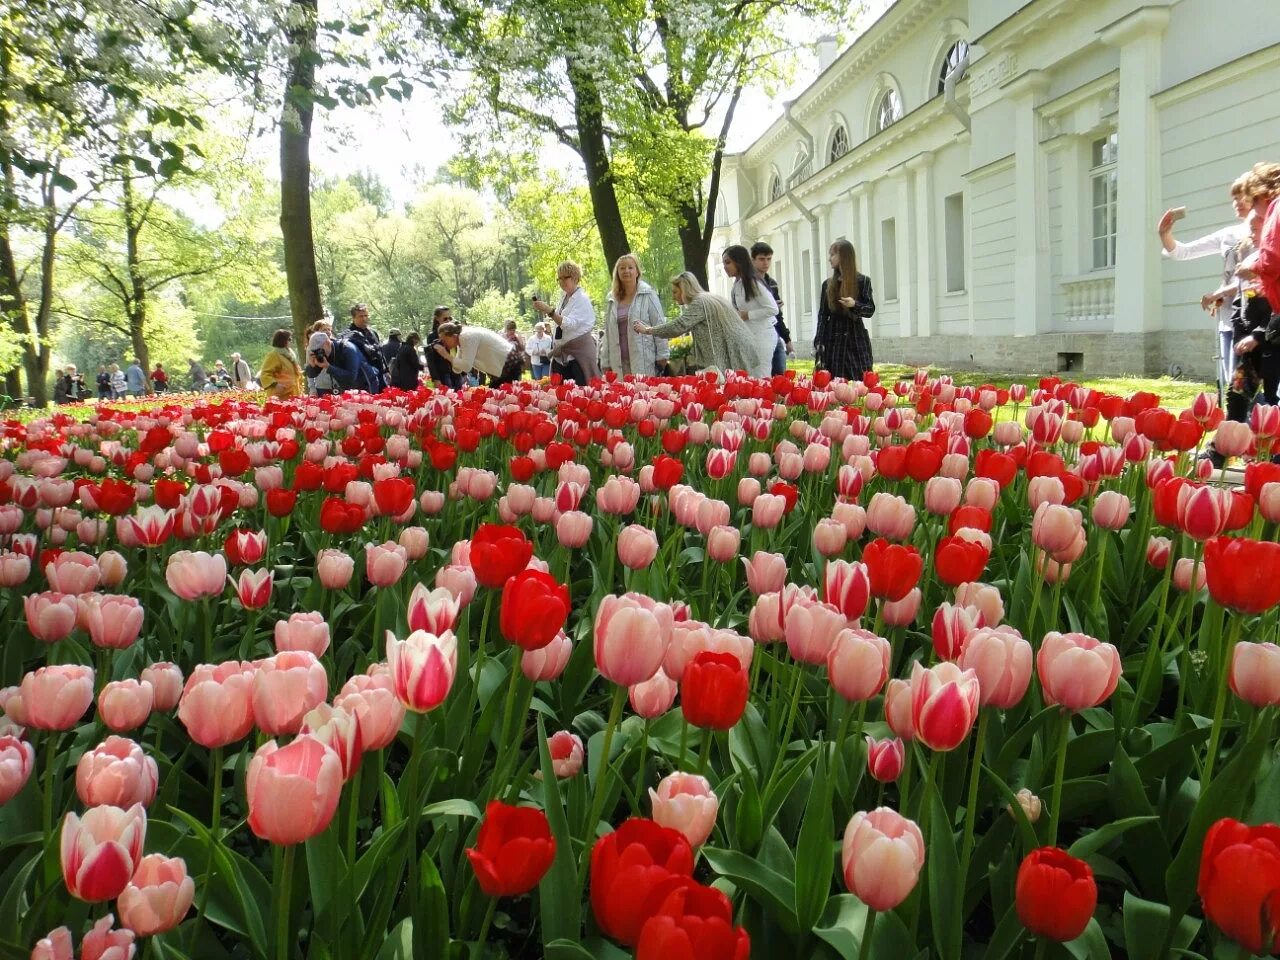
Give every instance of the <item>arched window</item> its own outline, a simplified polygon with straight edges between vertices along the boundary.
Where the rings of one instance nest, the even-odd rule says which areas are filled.
[[[885,91],[879,102],[876,114],[876,132],[881,132],[901,119],[903,115],[903,107],[901,98],[897,90],[891,87]]]
[[[836,126],[831,138],[829,152],[829,162],[834,162],[847,153],[850,147],[848,133],[843,123]]]
[[[807,179],[812,174],[812,168],[811,159],[803,146],[798,148],[792,173],[789,182],[795,184]]]
[[[775,172],[772,176],[769,183],[768,196],[769,202],[771,203],[777,200],[782,196],[783,188],[780,175]]]
[[[957,69],[961,60],[968,54],[969,46],[965,40],[957,40],[949,49],[942,61],[939,70],[937,92],[943,94],[948,76]]]

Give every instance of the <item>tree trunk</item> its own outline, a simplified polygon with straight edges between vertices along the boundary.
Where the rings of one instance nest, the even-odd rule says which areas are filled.
[[[702,215],[698,208],[692,203],[686,200],[678,204],[677,232],[679,237],[685,270],[693,274],[704,289],[708,289],[707,265],[709,250],[709,236],[704,236]]]
[[[289,0],[298,25],[288,30],[291,53],[288,66],[288,78],[282,107],[280,151],[281,197],[281,228],[283,240],[285,268],[295,345],[300,350],[305,350],[304,329],[324,314],[316,266],[310,200],[310,138],[313,114],[316,62],[318,0]]]
[[[0,40],[0,171],[3,177],[0,181],[0,278],[0,314],[22,340],[25,360],[30,327],[27,304],[19,280],[16,259],[11,242],[10,223],[18,204],[16,193],[16,178],[7,143],[9,134],[9,116],[5,105],[7,97],[5,93],[10,75],[11,55],[7,44]],[[15,398],[23,396],[19,367],[5,372],[5,392]]]
[[[567,62],[569,80],[574,93],[574,105],[580,154],[583,160],[594,214],[607,266],[611,268],[619,257],[631,251],[617,197],[603,125],[603,105],[599,89],[589,70],[570,58]]]
[[[137,210],[132,177],[125,176],[122,183],[127,265],[130,293],[125,304],[131,342],[136,360],[146,374],[150,369],[149,353],[145,338],[147,307],[147,294],[146,279],[142,268],[139,247],[139,237],[143,224]]]
[[[698,203],[691,199],[682,200],[677,206],[679,218],[677,227],[686,269],[695,275],[704,288],[708,287],[707,267],[720,190],[720,182],[723,160],[729,131],[743,87],[739,86],[734,90],[725,115],[712,159],[711,172],[704,202]],[[697,199],[702,201],[699,184]]]

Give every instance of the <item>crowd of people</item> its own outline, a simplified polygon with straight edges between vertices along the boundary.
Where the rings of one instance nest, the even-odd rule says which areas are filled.
[[[1218,320],[1218,380],[1228,420],[1245,421],[1259,396],[1269,405],[1280,401],[1280,205],[1280,163],[1259,163],[1232,183],[1229,191],[1236,223],[1184,244],[1174,237],[1174,225],[1185,213],[1185,207],[1167,210],[1156,225],[1166,257],[1176,260],[1188,260],[1220,255],[1223,261],[1222,284],[1202,297],[1201,306]],[[1214,449],[1208,454],[1219,467],[1224,458]]]

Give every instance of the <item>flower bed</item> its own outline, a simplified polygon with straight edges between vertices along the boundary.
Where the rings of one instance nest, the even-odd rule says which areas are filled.
[[[0,443],[0,619],[0,957],[127,957],[144,945],[157,957],[354,958],[501,956],[686,958],[807,957],[1231,956],[1272,950],[1280,913],[1280,768],[1277,758],[1280,467],[1268,463],[1280,409],[1257,407],[1250,425],[1225,425],[1207,395],[1176,417],[1148,393],[1120,398],[1045,379],[1036,387],[961,387],[923,373],[891,384],[804,377],[611,381],[586,391],[564,384],[253,403],[237,399],[6,423]],[[1196,452],[1214,428],[1219,451],[1249,459],[1244,490],[1221,488]]]

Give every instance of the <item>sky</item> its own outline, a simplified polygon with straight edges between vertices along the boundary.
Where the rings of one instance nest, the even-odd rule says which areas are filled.
[[[444,163],[459,143],[443,120],[435,93],[418,89],[406,104],[385,100],[370,108],[339,110],[324,116],[312,136],[312,167],[326,176],[342,176],[362,170],[374,171],[387,185],[398,203],[409,201],[422,177],[414,174],[420,167],[429,174]],[[745,149],[782,114],[782,104],[804,89],[817,75],[817,54],[814,46],[798,47],[793,83],[775,97],[758,88],[745,91],[737,109],[729,143],[730,153]],[[841,51],[890,4],[893,0],[864,0],[862,11],[843,32]],[[545,162],[581,178],[581,166],[575,155],[562,146],[548,145]],[[800,21],[786,25],[786,32],[797,38],[813,36],[812,24]]]

